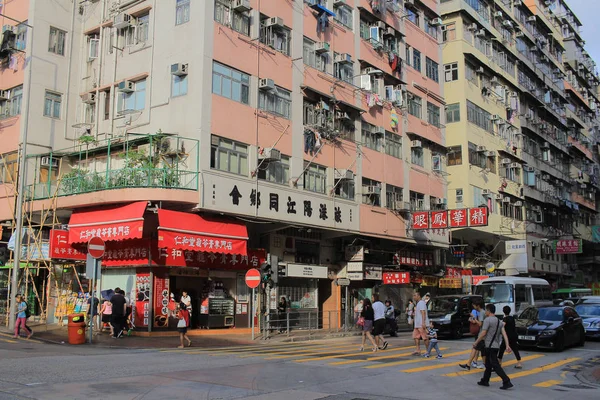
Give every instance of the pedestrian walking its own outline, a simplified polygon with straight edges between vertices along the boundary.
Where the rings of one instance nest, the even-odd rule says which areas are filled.
[[[485,317],[485,313],[483,309],[483,303],[478,299],[473,301],[474,308],[471,312],[471,315],[469,319],[470,325],[470,333],[475,336],[475,341],[477,341]],[[480,354],[484,365],[485,363],[485,357],[483,353],[484,347],[483,343],[480,341],[478,347],[474,348],[471,352],[470,358],[466,364],[458,364],[461,368],[469,370],[472,368],[477,368],[482,369],[483,367],[476,362]]]
[[[111,324],[113,328],[113,338],[118,338],[122,336],[123,332],[124,324],[124,320],[126,313],[126,301],[124,297],[120,288],[116,288],[114,293],[110,300],[112,307]]]
[[[94,293],[90,293],[90,296],[87,301],[88,307],[88,320],[90,324],[90,328],[96,330],[94,331],[99,331],[101,326],[100,327],[99,308],[99,299],[92,294]]]
[[[396,316],[396,312],[391,302],[392,301],[388,299],[385,303],[386,308],[385,313],[386,325],[390,325],[390,336],[395,337],[397,337],[397,329]]]
[[[472,348],[477,348],[478,343],[484,342],[485,348],[485,369],[482,379],[476,383],[481,386],[489,386],[492,370],[501,378],[503,383],[500,389],[506,390],[514,387],[509,378],[501,366],[498,360],[498,354],[502,339],[503,337],[505,342],[509,344],[509,341],[504,327],[504,323],[495,316],[496,308],[494,304],[487,304],[485,308],[486,317],[483,324],[482,329],[477,340]],[[506,352],[511,353],[511,349],[507,344]]]
[[[191,348],[192,342],[187,335],[187,330],[190,324],[190,315],[185,304],[182,301],[179,305],[179,309],[177,315],[178,321],[177,328],[179,333],[180,339],[180,344],[177,348],[184,348],[184,339],[187,340],[187,346]]]
[[[19,294],[17,294],[16,297],[17,310],[16,313],[16,320],[14,332],[14,337],[16,340],[19,336],[21,328],[27,332],[27,338],[28,340],[34,333],[27,327],[26,323],[28,315],[28,306],[23,297]]]
[[[504,324],[504,328],[506,332],[506,336],[508,337],[508,344],[503,340],[499,350],[498,357],[499,364],[502,365],[502,361],[504,353],[509,346],[517,361],[517,364],[513,367],[517,369],[522,369],[522,364],[518,346],[518,335],[516,329],[515,318],[509,314],[512,312],[510,306],[504,306],[503,310],[504,316],[503,320]]]
[[[380,350],[385,350],[388,346],[388,342],[383,339],[383,335],[385,328],[386,321],[385,316],[386,307],[380,300],[378,294],[372,294],[372,305],[374,313],[373,334],[375,341],[377,345]]]
[[[110,335],[113,336],[114,335],[113,330],[113,328],[111,324],[112,312],[112,303],[108,300],[105,299],[103,303],[102,304],[100,312],[102,325],[101,330],[101,332],[103,332],[106,325],[108,325],[110,331]]]
[[[421,354],[420,345],[420,340],[423,340],[426,348],[427,348],[429,344],[429,340],[427,334],[427,327],[429,323],[427,312],[427,306],[425,301],[421,297],[420,293],[416,290],[413,294],[413,299],[416,303],[414,321],[413,338],[415,341],[416,350],[411,354],[418,356]]]
[[[429,339],[429,345],[428,345],[426,354],[424,356],[425,358],[429,358],[431,353],[432,349],[435,349],[437,354],[437,358],[440,359],[443,357],[439,348],[438,342],[437,329],[434,328],[434,326],[433,322],[430,322],[430,324],[427,330],[427,334]]]
[[[287,304],[287,300],[285,296],[281,296],[280,301],[279,300],[277,311],[278,311],[279,333],[283,333],[287,330],[287,326],[286,315],[288,306]]]
[[[189,312],[190,320],[190,326],[192,326],[193,321],[195,321],[193,317],[193,309],[191,297],[189,296],[187,291],[182,291],[182,295],[180,299],[180,302],[184,303],[186,306],[187,311]]]
[[[362,327],[362,343],[359,351],[363,351],[366,339],[367,337],[373,345],[373,352],[376,352],[378,349],[377,345],[371,333],[373,328],[374,316],[374,311],[371,302],[367,297],[363,301],[363,306],[360,317],[357,324]]]
[[[355,305],[354,310],[354,319],[356,325],[357,323],[359,318],[360,318],[362,310],[363,310],[363,300],[361,300]]]
[[[410,299],[406,308],[407,320],[408,324],[411,325],[413,324],[414,312],[415,304],[412,299],[411,300]]]

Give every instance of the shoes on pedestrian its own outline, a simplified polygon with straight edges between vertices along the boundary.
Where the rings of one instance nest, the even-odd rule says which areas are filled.
[[[480,386],[489,387],[489,383],[487,382],[482,381],[478,381],[477,384]]]
[[[389,342],[385,341],[384,342],[381,349],[383,350],[387,349],[388,345],[388,343]]]
[[[428,358],[431,356],[428,354],[424,354],[423,356],[424,358]]]
[[[373,347],[372,351],[375,352],[377,352],[379,350],[378,347]]]
[[[439,359],[443,358],[444,357],[440,354],[438,354],[436,358]]]
[[[477,368],[478,364],[475,362],[471,362],[471,368]]]
[[[418,351],[413,352],[411,355],[414,356],[419,356],[422,354]]]
[[[476,367],[478,369],[484,369],[484,365],[480,364],[477,364]]]
[[[471,368],[472,367],[467,364],[459,364],[459,367],[464,368],[462,369],[470,370]]]
[[[115,336],[110,336],[114,339],[117,339],[117,337]]]
[[[190,341],[192,340],[188,341],[188,347],[191,347],[192,345],[192,341]]]
[[[364,351],[364,347],[362,345],[359,350],[359,351],[363,352],[361,351]]]
[[[500,388],[502,390],[506,390],[514,387],[514,386],[510,381],[508,382],[503,384]]]
[[[13,339],[17,339],[20,337],[17,336],[13,336]]]
[[[522,365],[515,365],[514,368],[517,369],[522,369]]]

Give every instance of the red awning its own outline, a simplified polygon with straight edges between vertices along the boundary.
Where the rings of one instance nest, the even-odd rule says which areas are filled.
[[[106,241],[120,241],[130,239],[140,239],[143,235],[144,214],[147,204],[146,200],[126,205],[102,207],[91,210],[75,210],[71,216],[69,223],[69,235],[68,239],[69,243],[83,243],[88,242],[90,238],[96,236],[100,237]]]
[[[159,223],[158,232],[158,244],[160,248],[177,249],[215,253],[247,255],[247,242],[248,236],[246,226],[240,223],[230,222],[204,217],[195,214],[159,209],[158,214]]]

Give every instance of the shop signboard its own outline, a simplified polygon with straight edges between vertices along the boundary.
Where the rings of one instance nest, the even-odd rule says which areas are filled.
[[[404,250],[397,253],[394,258],[395,263],[399,265],[416,266],[433,266],[433,253],[421,252]]]
[[[212,211],[217,211],[281,221],[286,221],[326,228],[338,228],[347,231],[359,231],[359,224],[358,203],[330,196],[326,193],[320,194],[294,189],[264,181],[249,180],[211,171],[203,175],[203,207]],[[302,186],[304,180],[300,179],[296,182],[298,187]]]
[[[448,228],[448,211],[444,210],[445,211],[432,211],[431,214],[431,228],[436,229],[441,229]]]
[[[348,262],[347,265],[347,271],[350,272],[363,272],[363,262]]]
[[[445,278],[460,278],[462,274],[461,275],[461,271],[459,268],[447,267],[446,270]]]
[[[150,313],[150,303],[149,299],[150,295],[150,273],[136,273],[136,290],[135,325],[138,327],[147,327],[149,323]]]
[[[475,207],[468,209],[469,221],[469,226],[473,227],[486,226],[488,225],[488,207]]]
[[[468,221],[467,209],[454,209],[449,211],[449,228],[458,228],[467,227]]]
[[[434,287],[438,285],[438,278],[433,276],[424,276],[422,280],[422,286]]]
[[[364,261],[364,246],[346,246],[345,251],[345,260],[351,262],[360,262]]]
[[[169,293],[169,275],[162,276],[157,274],[154,278],[154,290],[153,294],[155,299],[154,314],[154,322],[153,326],[156,328],[164,328],[168,327],[168,308],[170,291]]]
[[[418,230],[421,229],[428,229],[430,226],[429,216],[429,212],[425,211],[426,212],[413,212],[412,215],[412,229]]]
[[[50,229],[50,257],[53,259],[59,259],[72,260],[85,261],[86,257],[85,250],[81,247],[77,248],[68,243],[68,230]]]
[[[555,249],[556,254],[575,254],[582,253],[582,239],[570,239],[568,240],[557,240],[553,241],[553,246]]]
[[[365,264],[364,267],[364,279],[367,280],[381,280],[382,278],[382,267],[377,265]]]
[[[480,282],[490,277],[487,275],[475,275],[473,276],[472,277],[472,283],[473,285],[477,285]]]
[[[328,268],[324,266],[309,265],[301,264],[297,264],[287,263],[287,277],[305,278],[309,278],[324,279],[328,278]]]
[[[352,281],[362,281],[364,277],[362,272],[348,272],[346,277]]]
[[[401,284],[410,284],[410,272],[384,272],[382,275],[383,285]]]
[[[510,240],[505,242],[505,250],[506,254],[523,254],[527,253],[527,241],[525,240]]]
[[[336,280],[336,284],[339,286],[348,286],[350,283],[350,279],[346,278],[337,278]]]
[[[439,280],[439,287],[441,288],[458,289],[462,288],[462,280],[459,276],[459,278],[443,278]]]

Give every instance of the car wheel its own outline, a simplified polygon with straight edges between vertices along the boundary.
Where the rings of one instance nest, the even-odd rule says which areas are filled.
[[[564,350],[565,346],[565,339],[563,334],[559,334],[557,337],[554,349],[557,352],[561,352]]]
[[[586,338],[585,335],[585,331],[583,328],[580,332],[580,338],[577,344],[577,346],[582,347],[585,345]]]
[[[461,339],[463,336],[462,325],[460,324],[456,324],[452,330],[452,338],[456,340]]]

